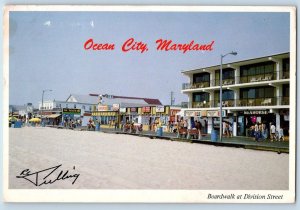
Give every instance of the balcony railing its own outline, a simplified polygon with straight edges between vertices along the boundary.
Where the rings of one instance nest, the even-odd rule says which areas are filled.
[[[282,72],[277,72],[262,74],[243,76],[237,76],[233,78],[229,78],[225,79],[222,80],[222,85],[227,86],[225,85],[230,85],[247,83],[251,83],[264,82],[268,81],[277,80],[277,78],[282,79],[289,79],[290,77],[290,73],[281,71]],[[185,83],[181,86],[183,90],[188,89],[195,89],[199,88],[212,87],[219,86],[220,84],[220,80],[218,79],[214,79],[214,80],[197,83]]]
[[[267,98],[263,98],[243,99],[238,99],[234,100],[234,99],[227,100],[223,100],[222,102],[223,106],[221,107],[234,107],[253,106],[268,106],[285,105],[289,105],[289,97],[265,97]],[[219,100],[210,100],[212,101],[193,102],[192,104],[192,108],[211,108],[217,107],[221,106]]]
[[[211,105],[210,101],[204,101],[200,102],[193,102],[192,104],[192,108],[207,108],[211,107]]]
[[[289,79],[290,77],[290,72],[288,71],[284,71],[280,72],[279,78],[282,79]]]
[[[222,100],[222,103],[223,107],[234,107],[235,105],[235,101],[234,99],[231,99],[227,100]],[[211,101],[212,107],[219,107],[220,105],[220,100],[213,100],[215,101]]]
[[[183,83],[182,88],[183,90],[188,89],[192,89],[203,88],[208,87],[210,86],[210,82],[208,81],[205,82],[193,83],[192,84],[188,83]]]

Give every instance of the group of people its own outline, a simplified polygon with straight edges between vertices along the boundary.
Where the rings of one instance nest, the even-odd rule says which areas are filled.
[[[73,128],[74,128],[78,127],[82,125],[82,121],[79,117],[79,119],[70,119],[66,118],[65,120],[64,118],[64,127]]]
[[[281,127],[278,129],[277,130],[274,124],[275,123],[270,123],[269,130],[266,124],[262,123],[257,123],[254,125],[252,125],[248,131],[248,135],[255,138],[256,141],[270,139],[271,143],[273,141],[284,141],[284,135],[283,130]]]
[[[233,137],[233,128],[231,123],[227,122],[223,122],[223,126],[222,124],[223,128],[222,126],[223,131],[223,135],[229,137]]]

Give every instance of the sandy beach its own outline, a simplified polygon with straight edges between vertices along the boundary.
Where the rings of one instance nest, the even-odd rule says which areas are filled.
[[[19,129],[9,129],[9,188],[18,189],[35,189],[39,188],[60,189],[161,189],[187,189],[210,190],[288,190],[289,178],[289,155],[270,152],[250,150],[239,148],[217,147],[216,146],[169,141],[135,136],[86,131],[77,131],[61,129],[37,127],[26,127]],[[73,185],[74,177],[56,181],[52,184],[36,186],[31,182],[23,178],[16,178],[23,170],[28,169],[33,173],[59,165],[63,164],[47,178],[53,180],[61,170],[65,171],[69,170],[68,175],[80,174]],[[39,179],[47,175],[49,171],[39,172]],[[31,178],[36,177],[32,174]]]

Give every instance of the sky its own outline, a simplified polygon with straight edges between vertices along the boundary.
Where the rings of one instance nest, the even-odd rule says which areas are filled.
[[[93,93],[151,98],[159,98],[163,104],[170,104],[170,92],[174,91],[175,104],[179,104],[183,101],[187,101],[187,96],[181,93],[182,84],[189,81],[180,71],[220,64],[220,55],[233,51],[239,52],[237,56],[225,56],[224,63],[270,55],[289,51],[289,13],[255,12],[249,13],[225,12],[11,12],[9,18],[10,23],[9,46],[9,104],[22,105],[30,102],[37,106],[42,97],[42,91],[50,88],[54,91],[45,93],[44,99],[66,100],[71,93],[78,94],[86,94]],[[193,39],[195,43],[204,44],[214,42],[212,51],[188,51],[184,53],[180,51],[157,51],[155,42],[159,39],[172,40],[173,43],[190,43]],[[130,38],[147,44],[148,50],[142,53],[137,50],[122,52],[122,45]],[[97,43],[110,43],[115,45],[115,50],[84,50],[84,43],[91,38]]]

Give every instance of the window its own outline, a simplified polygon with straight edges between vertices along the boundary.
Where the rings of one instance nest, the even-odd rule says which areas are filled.
[[[76,108],[76,104],[74,104],[74,108]]]
[[[198,102],[209,101],[209,93],[193,93],[193,102]]]
[[[284,84],[282,87],[282,96],[285,97],[289,97],[290,87],[289,89],[289,84]]]
[[[234,69],[230,68],[224,68],[226,69],[222,69],[223,78],[222,76],[222,78],[223,80],[228,79],[234,79]],[[220,70],[216,70],[215,73],[215,79],[220,79]]]
[[[66,104],[66,108],[68,108],[68,104]]]
[[[223,90],[222,93],[222,100],[233,100],[234,98],[234,91],[230,90]],[[214,93],[214,99],[215,101],[219,101],[220,99],[220,92],[218,91]]]
[[[85,110],[85,105],[84,106],[83,104],[82,109]]]
[[[290,59],[288,58],[284,59],[282,61],[282,68],[284,72],[289,72],[290,68]]]
[[[274,87],[258,87],[256,88],[245,88],[240,90],[240,98],[243,99],[248,99],[265,98],[272,98],[274,97],[275,89]]]
[[[194,83],[209,82],[210,80],[210,74],[208,73],[200,73],[198,74],[194,74],[193,77],[193,81]]]
[[[242,77],[247,76],[260,75],[265,74],[269,74],[274,72],[275,68],[275,63],[271,61],[267,61],[269,62],[265,62],[254,64],[242,66],[240,68],[240,73]]]

